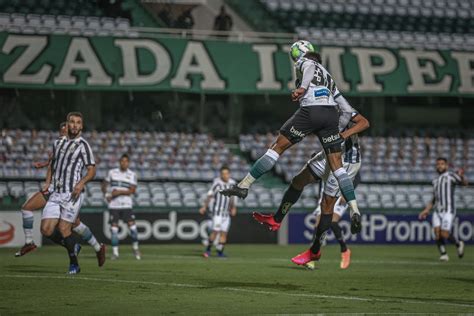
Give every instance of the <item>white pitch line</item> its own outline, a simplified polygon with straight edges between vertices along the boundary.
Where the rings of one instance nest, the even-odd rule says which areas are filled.
[[[327,295],[321,294],[293,293],[259,290],[255,290],[242,288],[228,287],[222,287],[221,289],[226,291],[243,292],[256,294],[273,295],[281,295],[293,297],[324,299],[336,299],[350,301],[362,301],[369,302],[371,301],[389,303],[425,304],[430,305],[437,305],[463,307],[468,307],[474,309],[474,305],[457,303],[426,301],[418,299],[408,299],[410,300],[398,299],[393,300],[387,299],[373,298],[350,296]],[[199,288],[204,289],[208,287],[206,285],[179,283],[169,283],[146,281],[111,279],[97,278],[74,276],[55,276],[33,275],[0,275],[0,278],[14,278],[47,279],[76,280],[92,281],[114,283],[122,283],[148,285],[177,287],[184,288]],[[214,287],[211,289],[218,289]]]

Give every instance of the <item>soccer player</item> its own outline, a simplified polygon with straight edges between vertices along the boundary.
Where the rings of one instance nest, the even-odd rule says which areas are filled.
[[[128,226],[130,235],[133,241],[132,246],[134,255],[137,260],[141,260],[141,254],[139,250],[138,233],[133,210],[133,204],[132,195],[135,194],[137,185],[137,174],[129,169],[130,159],[127,154],[123,154],[120,159],[119,164],[119,168],[111,169],[102,184],[102,191],[108,203],[108,207],[110,216],[111,230],[111,241],[113,253],[112,257],[113,261],[119,258],[119,243],[118,234],[119,230],[118,223],[119,219],[126,221]],[[107,189],[110,184],[110,190]]]
[[[51,194],[43,210],[41,225],[41,230],[42,234],[58,244],[62,244],[66,248],[70,261],[69,270],[68,274],[76,274],[80,272],[80,268],[75,250],[75,243],[72,233],[72,226],[78,216],[83,200],[83,193],[86,183],[90,181],[94,178],[96,171],[95,160],[90,146],[82,136],[83,122],[83,115],[79,112],[71,112],[67,116],[68,135],[55,141],[53,145],[53,158],[49,167],[48,178],[51,182]],[[82,177],[82,173],[85,168],[87,171],[86,175]]]
[[[341,191],[334,174],[329,167],[325,152],[321,151],[310,159],[306,165],[292,180],[282,199],[281,203],[277,211],[274,215],[266,215],[255,212],[253,214],[254,218],[259,222],[268,226],[271,230],[275,231],[279,229],[282,221],[290,209],[293,204],[297,202],[305,186],[318,181],[324,181],[324,192],[320,203],[321,207],[321,215],[316,227],[314,242],[310,249],[291,259],[293,262],[299,265],[304,265],[311,261],[318,260],[321,255],[320,250],[324,235],[327,230],[332,227],[337,230],[336,225],[333,225],[333,211],[337,200],[341,194]],[[361,162],[361,158],[358,138],[357,134],[363,131],[369,127],[369,123],[367,119],[356,111],[347,101],[342,95],[338,99],[338,109],[340,113],[339,122],[339,127],[341,138],[344,139],[344,155],[343,159],[344,163],[343,168],[347,171],[351,184],[360,168]],[[343,255],[344,266],[348,266],[347,261],[350,261],[350,252]]]
[[[457,174],[448,170],[448,162],[446,158],[440,157],[436,161],[436,169],[439,175],[437,178],[432,181],[433,187],[433,195],[432,200],[419,215],[420,220],[426,219],[432,209],[436,208],[432,218],[432,224],[435,235],[436,243],[440,253],[439,261],[448,261],[449,259],[445,246],[445,239],[456,245],[459,259],[464,256],[464,242],[457,240],[451,232],[453,223],[456,216],[454,193],[456,185],[468,186],[468,182],[465,178],[463,169],[458,170]]]
[[[342,165],[341,155],[343,139],[339,133],[338,125],[339,115],[337,109],[338,100],[342,96],[330,74],[321,64],[321,56],[316,53],[312,44],[306,41],[298,41],[291,46],[290,55],[295,62],[295,68],[297,76],[296,89],[292,93],[292,101],[299,101],[300,107],[294,114],[281,128],[277,138],[264,155],[255,162],[250,171],[239,184],[221,192],[226,195],[233,195],[244,199],[247,195],[249,188],[254,181],[273,168],[281,154],[287,149],[300,141],[308,134],[315,133],[319,138],[325,152],[325,156],[344,197],[351,209],[351,232],[355,234],[361,231],[361,216],[357,206],[353,184],[347,172]],[[320,222],[318,231],[325,231],[330,227],[331,217],[323,216]]]
[[[20,250],[15,253],[15,257],[20,257],[36,249],[38,247],[34,244],[33,237],[33,228],[34,220],[33,211],[41,209],[45,206],[50,194],[50,185],[51,179],[50,175],[51,169],[48,169],[46,181],[41,191],[35,193],[24,203],[21,210],[22,214],[23,226],[25,237],[25,245]],[[79,235],[82,239],[90,244],[95,249],[99,267],[101,267],[105,262],[105,245],[99,244],[89,227],[80,221],[79,216],[74,223],[73,227],[73,231]],[[59,139],[63,138],[67,138],[67,122],[61,122],[59,132],[60,134]],[[48,167],[53,158],[52,152],[47,162],[38,162],[34,163],[34,167],[39,169],[41,168]],[[77,247],[81,247],[76,244],[76,252],[78,251]]]
[[[212,231],[209,238],[208,244],[203,255],[207,259],[211,254],[211,249],[218,234],[219,236],[219,242],[216,248],[219,257],[225,257],[224,250],[231,221],[230,216],[235,216],[237,212],[235,197],[228,197],[222,194],[221,190],[229,188],[236,183],[231,177],[229,168],[226,165],[220,168],[220,176],[214,179],[212,186],[208,193],[203,205],[199,211],[203,216],[209,208],[212,213]]]

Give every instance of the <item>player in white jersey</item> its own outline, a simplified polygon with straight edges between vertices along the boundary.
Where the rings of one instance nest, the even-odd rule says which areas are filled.
[[[247,196],[249,188],[254,181],[273,168],[282,153],[293,145],[299,142],[308,134],[316,134],[319,138],[327,158],[328,164],[336,179],[343,195],[351,208],[351,232],[355,234],[361,232],[361,216],[357,204],[353,184],[347,172],[343,167],[342,156],[342,146],[343,140],[339,132],[338,125],[339,117],[337,109],[338,101],[342,96],[329,72],[321,64],[321,56],[315,52],[314,47],[308,41],[298,41],[292,45],[290,55],[295,62],[295,70],[297,74],[297,87],[292,93],[292,100],[299,102],[300,107],[294,114],[281,128],[278,137],[265,154],[256,161],[249,172],[239,184],[229,189],[224,190],[222,194],[237,196],[243,198]],[[316,231],[317,239],[325,233],[330,227],[332,210],[324,207],[328,204],[326,200],[323,204],[323,215]],[[320,256],[318,245],[316,244],[303,254],[304,260],[313,260]]]
[[[132,241],[132,246],[133,252],[137,260],[141,260],[141,254],[139,250],[138,233],[133,210],[133,204],[132,195],[135,194],[137,185],[137,174],[129,169],[130,160],[128,154],[123,154],[120,159],[120,167],[110,170],[103,183],[102,190],[108,203],[108,208],[110,216],[111,230],[111,241],[113,253],[112,258],[114,260],[119,258],[119,243],[118,234],[119,230],[118,223],[119,219],[123,219],[127,223]]]
[[[292,205],[296,203],[306,185],[319,181],[324,182],[324,193],[320,203],[322,213],[321,218],[325,219],[329,223],[328,227],[337,230],[334,220],[333,210],[337,200],[341,195],[341,191],[333,172],[330,170],[325,152],[321,151],[310,159],[306,165],[292,180],[287,190],[277,211],[274,215],[267,215],[254,212],[253,216],[259,222],[268,226],[271,230],[275,231],[279,229],[282,221],[290,209]],[[369,127],[369,123],[367,119],[353,108],[343,96],[337,98],[339,114],[339,127],[341,138],[344,138],[343,149],[343,166],[349,176],[352,183],[360,168],[361,158],[359,147],[359,142],[357,134],[363,131]],[[312,260],[306,255],[307,251],[293,258],[292,261],[297,264],[304,265],[320,258],[320,247],[325,233],[319,234],[317,228],[312,248],[316,246],[319,256],[314,256]],[[342,259],[341,268],[348,268],[350,261],[350,252],[345,252],[341,255]],[[318,228],[321,222],[319,221],[317,226]]]
[[[225,257],[224,252],[224,248],[227,241],[227,237],[231,221],[231,216],[235,216],[237,211],[235,197],[228,197],[223,195],[220,191],[229,188],[236,183],[231,177],[229,168],[226,165],[220,168],[220,176],[214,180],[202,207],[201,207],[199,211],[203,216],[209,208],[212,215],[212,231],[209,237],[209,241],[203,256],[207,258],[211,255],[211,249],[218,234],[219,236],[219,242],[216,248],[219,257]]]
[[[50,196],[43,210],[41,226],[41,230],[42,234],[59,244],[63,243],[68,252],[69,260],[70,258],[69,274],[76,274],[80,272],[80,269],[77,258],[75,248],[76,243],[72,235],[72,227],[79,214],[83,199],[83,193],[86,183],[90,181],[94,178],[96,169],[93,153],[88,143],[81,135],[83,127],[83,117],[81,113],[77,112],[72,112],[67,115],[68,133],[67,137],[63,137],[55,141],[53,147],[53,157],[51,162],[47,180],[51,182]],[[88,170],[85,176],[82,175],[84,169]]]
[[[35,193],[23,204],[21,209],[23,224],[23,228],[25,236],[25,243],[20,250],[15,253],[15,257],[19,257],[23,256],[37,248],[33,240],[33,226],[34,220],[33,211],[44,208],[50,195],[50,174],[51,170],[49,167],[54,155],[51,153],[47,162],[38,162],[34,163],[34,167],[39,169],[41,168],[48,167],[48,169],[45,183],[41,191]],[[99,243],[88,226],[81,222],[78,216],[73,226],[73,231],[79,235],[82,239],[93,247],[96,253],[99,267],[101,267],[105,262],[105,245]],[[61,122],[59,128],[60,137],[67,137],[67,122]],[[80,244],[76,244],[76,252],[79,252],[80,248]]]
[[[456,216],[454,193],[456,185],[468,185],[468,181],[464,178],[464,172],[461,168],[457,174],[448,170],[448,163],[446,158],[439,157],[436,162],[436,169],[439,175],[433,182],[433,195],[432,200],[419,215],[420,220],[426,219],[432,209],[436,208],[432,218],[432,224],[435,235],[435,239],[440,253],[440,261],[449,261],[445,246],[445,239],[456,245],[458,253],[458,257],[462,258],[464,254],[464,241],[458,241],[452,233],[452,228],[453,222]]]

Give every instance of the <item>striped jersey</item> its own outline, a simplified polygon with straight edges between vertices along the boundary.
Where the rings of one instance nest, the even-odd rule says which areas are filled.
[[[95,165],[94,155],[89,144],[82,136],[74,139],[69,139],[65,136],[62,136],[54,142],[53,146],[51,166],[52,170],[52,191],[62,193],[71,193],[74,189],[75,185],[81,180],[83,171],[86,166]]]
[[[462,179],[459,175],[455,173],[450,171],[446,171],[433,180],[433,199],[435,207],[437,212],[442,213],[456,213],[455,204],[455,199],[454,195],[455,191],[455,186],[462,183]]]
[[[302,87],[306,89],[306,93],[299,100],[301,107],[318,105],[321,106],[336,106],[337,102],[334,100],[341,95],[340,94],[335,82],[327,70],[320,64],[314,60],[302,57],[294,64],[297,81],[297,88]]]
[[[104,180],[110,184],[109,190],[111,193],[114,189],[121,190],[128,190],[133,186],[137,186],[137,174],[129,169],[125,171],[121,171],[120,168],[116,168],[110,170]],[[132,209],[133,205],[133,200],[131,195],[119,195],[111,200],[108,204],[108,209]]]
[[[236,197],[227,197],[220,193],[221,190],[231,188],[235,184],[236,184],[235,180],[231,179],[230,178],[228,182],[224,182],[220,177],[214,179],[211,189],[208,192],[208,196],[212,197],[209,207],[209,210],[212,216],[229,216],[230,208],[231,208],[231,204],[236,205]]]
[[[350,128],[356,124],[351,120],[359,114],[357,110],[352,107],[345,98],[341,94],[337,99],[339,114],[339,131],[342,132]],[[343,146],[343,161],[349,163],[359,163],[361,160],[361,156],[359,144],[359,139],[357,134],[355,134],[350,137],[344,141]]]

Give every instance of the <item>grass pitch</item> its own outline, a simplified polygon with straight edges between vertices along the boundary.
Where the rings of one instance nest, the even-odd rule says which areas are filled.
[[[440,264],[435,246],[352,246],[352,266],[347,270],[339,270],[339,246],[328,246],[323,249],[323,256],[313,272],[294,265],[289,259],[303,250],[304,246],[250,245],[228,245],[227,249],[228,259],[213,258],[205,259],[201,257],[202,246],[196,245],[174,245],[142,246],[143,260],[135,261],[129,245],[121,247],[121,258],[116,261],[108,260],[103,268],[97,268],[95,257],[90,247],[84,246],[80,256],[82,272],[76,276],[66,276],[67,262],[65,249],[54,246],[44,247],[21,258],[13,258],[14,249],[0,249],[0,315],[34,314],[65,315],[70,314],[99,315],[119,314],[123,315],[164,314],[245,314],[330,313],[474,313],[474,247],[466,247],[466,256],[459,261],[453,247],[449,247],[450,262]]]

